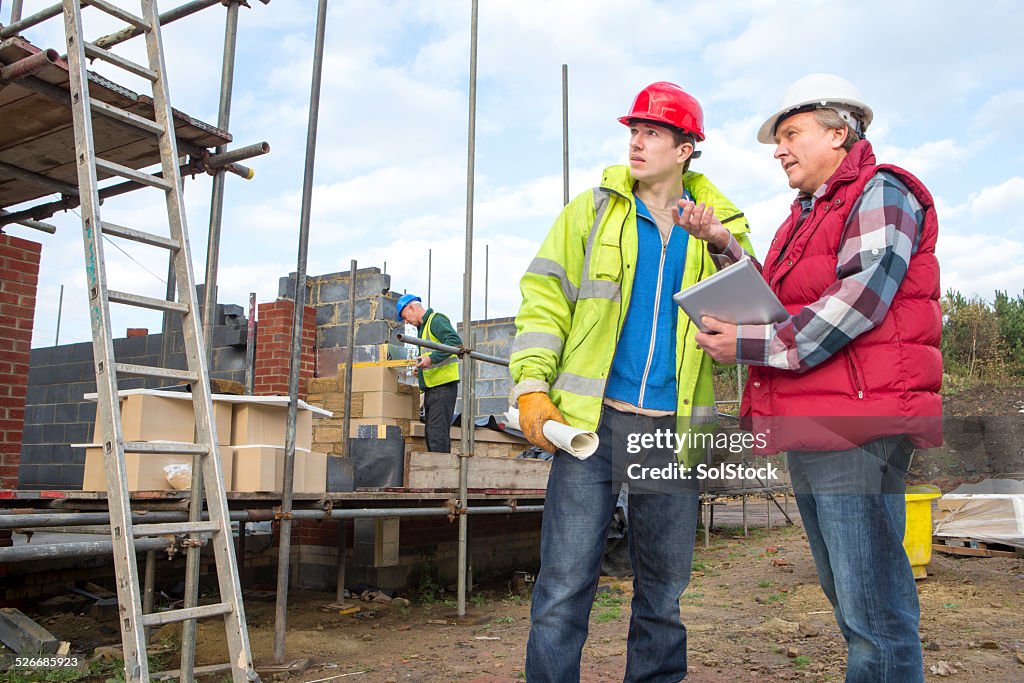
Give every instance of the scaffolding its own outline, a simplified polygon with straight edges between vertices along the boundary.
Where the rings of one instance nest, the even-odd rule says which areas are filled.
[[[292,521],[386,517],[454,517],[459,521],[457,607],[460,618],[466,611],[469,515],[541,513],[544,505],[522,505],[507,494],[471,493],[468,489],[468,463],[473,454],[475,421],[474,360],[508,366],[508,361],[472,350],[472,286],[478,0],[471,0],[471,25],[465,257],[463,296],[464,346],[443,348],[462,358],[463,408],[458,497],[415,495],[433,507],[396,506],[404,494],[373,496],[376,508],[344,508],[339,506],[366,501],[360,494],[329,494],[314,501],[298,497],[304,507],[295,510],[294,477],[295,432],[310,215],[326,22],[327,0],[318,0],[300,223],[292,337],[283,491],[279,500],[256,496],[228,496],[232,503],[254,505],[252,509],[230,511],[230,519],[240,524],[238,542],[244,548],[246,522],[277,521],[280,527],[274,661],[283,664]],[[0,24],[0,88],[0,114],[15,92],[40,116],[25,117],[39,125],[29,131],[6,127],[0,133],[0,151],[51,136],[53,155],[43,164],[0,162],[0,228],[11,223],[53,234],[56,228],[44,220],[80,205],[72,145],[60,145],[59,132],[70,125],[67,62],[54,50],[40,50],[19,34],[63,12],[60,2],[23,18],[21,0],[13,0],[8,25]],[[219,250],[227,172],[249,180],[253,171],[239,162],[270,152],[267,142],[228,149],[239,10],[246,0],[192,0],[159,15],[163,26],[215,5],[227,6],[217,127],[211,126],[178,111],[173,112],[179,149],[188,156],[181,166],[181,174],[210,173],[213,177],[207,252],[203,339],[210,339],[216,305]],[[69,528],[110,524],[109,512],[54,513],[50,504],[82,505],[71,500],[25,495],[12,500],[48,507],[0,510],[0,529]],[[111,140],[105,155],[137,170],[160,160],[154,144],[147,147],[141,136],[126,139],[126,131],[137,132],[111,119],[97,127],[97,137]],[[110,540],[0,549],[0,563],[59,557],[105,556],[113,552]],[[126,109],[152,110],[151,101],[91,72],[87,78],[96,98]],[[146,539],[137,544],[138,551],[146,551],[144,609],[151,612],[157,550],[178,551],[181,542],[173,537]],[[188,519],[187,513],[176,511],[149,511],[132,522],[170,524]],[[94,41],[99,48],[106,49],[142,34],[141,29],[130,27]],[[101,200],[136,190],[144,185],[130,181],[106,185],[98,191]],[[346,376],[345,415],[349,416],[354,325],[350,324],[349,371]],[[345,541],[343,524],[339,547],[339,597],[343,589]],[[5,208],[38,200],[58,192],[62,197],[8,213]],[[183,634],[183,651],[195,651],[195,630]],[[568,190],[568,140],[566,128],[564,167],[566,197]],[[173,269],[168,268],[168,299],[174,295]],[[428,347],[431,342],[402,336],[399,340]],[[193,502],[202,498],[201,482],[189,494]],[[566,108],[567,75],[563,65],[563,104]],[[181,500],[176,496],[153,499],[157,503]],[[164,332],[170,328],[170,312],[163,319]],[[198,553],[188,553],[189,560],[198,566]],[[347,456],[349,434],[346,428],[344,443]],[[524,499],[541,498],[533,492]]]

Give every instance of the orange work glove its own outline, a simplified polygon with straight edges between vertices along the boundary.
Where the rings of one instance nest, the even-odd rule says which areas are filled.
[[[565,419],[546,393],[540,392],[533,392],[521,395],[518,400],[519,418],[520,426],[526,437],[532,444],[552,453],[556,453],[557,447],[546,438],[543,433],[543,424],[550,419],[567,425]]]

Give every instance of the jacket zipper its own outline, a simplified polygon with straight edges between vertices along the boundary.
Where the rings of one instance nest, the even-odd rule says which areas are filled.
[[[864,399],[864,394],[858,371],[854,361],[852,352],[848,348],[846,354],[851,374],[855,387],[858,399]]]
[[[646,389],[646,384],[654,354],[657,335],[657,326],[660,309],[660,298],[663,279],[663,271],[668,243],[663,239],[657,279],[656,291],[654,303],[654,314],[652,322],[650,346],[649,345],[648,355],[641,381],[641,386],[637,404],[642,408]]]
[[[625,278],[624,270],[625,268],[622,250],[622,232],[625,228],[626,220],[628,219],[629,211],[632,210],[632,201],[621,193],[611,188],[604,187],[600,188],[626,201],[629,207],[627,213],[620,226],[619,237],[620,262],[622,265],[621,277]],[[622,322],[624,310],[623,311],[624,298],[621,294],[621,282],[620,285],[620,301],[619,312],[616,327],[615,343],[613,347],[613,358],[614,356],[614,349],[616,349],[621,335]],[[608,382],[605,376],[604,389],[602,396],[602,406],[606,395]]]

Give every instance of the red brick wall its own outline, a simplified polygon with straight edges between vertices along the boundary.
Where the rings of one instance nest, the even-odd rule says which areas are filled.
[[[290,369],[290,353],[294,302],[286,299],[279,299],[273,303],[259,304],[255,355],[254,388],[255,395],[287,395]],[[316,311],[312,306],[306,306],[303,324],[300,366],[299,397],[305,400],[309,380],[313,377],[314,368],[315,326]]]
[[[32,332],[41,250],[40,244],[0,233],[0,489],[13,489],[17,487]]]

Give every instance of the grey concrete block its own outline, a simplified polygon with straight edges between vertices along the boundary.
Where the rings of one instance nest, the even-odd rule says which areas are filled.
[[[298,567],[298,574],[296,580],[298,586],[312,590],[323,591],[333,590],[337,580],[337,570],[334,566],[306,563],[299,562]]]
[[[22,444],[37,444],[44,443],[44,435],[43,428],[47,425],[41,424],[34,424],[26,422],[23,426],[22,437]]]
[[[67,360],[75,362],[82,361],[93,361],[93,347],[92,342],[84,342],[82,343],[74,344],[64,348],[68,349],[70,356]],[[56,357],[54,357],[55,363],[56,361]]]
[[[41,443],[58,444],[66,442],[65,424],[47,424],[42,426]]]
[[[392,321],[396,319],[397,311],[396,306],[397,298],[393,296],[380,296],[377,309],[377,317],[380,319]]]
[[[355,317],[357,321],[372,319],[376,316],[372,314],[371,298],[361,298],[356,300],[355,305]],[[375,318],[380,319],[380,315]]]
[[[336,303],[347,302],[349,299],[348,279],[343,281],[339,280],[321,281],[318,288],[318,302],[322,305],[330,303]]]
[[[508,359],[511,354],[513,339],[509,339],[504,341],[496,342],[491,349],[490,354],[500,358]]]
[[[45,387],[44,401],[47,403],[57,404],[58,403],[65,403],[69,401],[69,389],[70,385],[66,384],[58,384],[54,385],[49,385]]]
[[[478,402],[478,415],[499,415],[508,410],[508,402],[507,398],[480,398]]]
[[[59,423],[67,423],[76,422],[78,418],[78,403],[65,403],[63,404],[57,404],[55,407],[54,422]]]
[[[335,325],[331,326],[318,328],[317,333],[317,348],[336,348],[348,346],[348,325]]]
[[[51,447],[48,445],[30,444],[23,441],[20,456],[20,467],[31,465],[36,465],[48,462],[50,455]]]
[[[62,381],[61,375],[63,366],[50,365],[35,367],[30,365],[29,376],[29,383],[46,385],[55,384]]]
[[[478,379],[501,379],[508,378],[510,375],[508,367],[482,361],[478,361],[476,367],[476,375]],[[481,351],[489,354],[489,350]]]
[[[26,404],[37,404],[46,403],[47,386],[37,385],[30,382],[26,389]]]
[[[278,298],[287,298],[293,300],[295,299],[295,292],[296,280],[294,276],[288,276],[279,278]]]
[[[487,334],[486,339],[489,342],[513,339],[517,331],[515,324],[513,323],[493,324],[486,327]]]
[[[316,325],[319,326],[342,322],[337,316],[338,312],[338,306],[335,304],[323,304],[316,307]]]
[[[89,441],[93,427],[93,423],[73,423],[66,426],[65,432],[66,438],[69,443],[84,443]]]
[[[93,423],[96,417],[98,406],[97,402],[89,401],[83,401],[78,404],[78,417],[76,421],[88,423]]]
[[[141,356],[146,353],[146,346],[148,334],[145,336],[129,337],[114,339],[115,355],[119,358],[123,358]]]
[[[38,654],[52,654],[56,653],[59,643],[56,637],[18,610],[13,608],[1,608],[0,613],[0,640],[17,654],[33,655]]]
[[[26,406],[25,425],[38,424],[53,423],[55,414],[55,406],[52,404],[40,404],[33,406]],[[32,408],[32,418],[29,417],[29,408]]]
[[[78,402],[84,400],[84,395],[88,393],[94,393],[96,390],[96,384],[94,380],[92,381],[76,382],[67,385],[68,391],[68,397],[65,402]],[[62,401],[52,401],[58,403]]]
[[[357,276],[356,285],[356,299],[373,295],[379,295],[390,286],[390,276],[383,275],[378,272],[367,276]]]
[[[45,365],[50,364],[51,348],[53,347],[38,347],[30,350],[30,366]]]
[[[213,345],[215,349],[226,347],[240,347],[244,349],[247,342],[247,328],[238,326],[216,326],[213,331]]]
[[[212,366],[217,373],[228,371],[241,370],[244,372],[246,360],[245,356],[244,349],[237,349],[233,347],[226,347],[224,348],[217,348],[214,350]]]
[[[391,341],[393,334],[391,325],[385,321],[375,321],[358,324],[356,329],[355,342],[358,345],[371,344],[378,344]]]
[[[162,351],[164,336],[161,332],[156,334],[151,334],[146,337],[146,353],[148,354],[159,355]]]
[[[246,321],[245,312],[242,306],[233,304],[218,304],[218,324],[223,325],[242,324]]]

